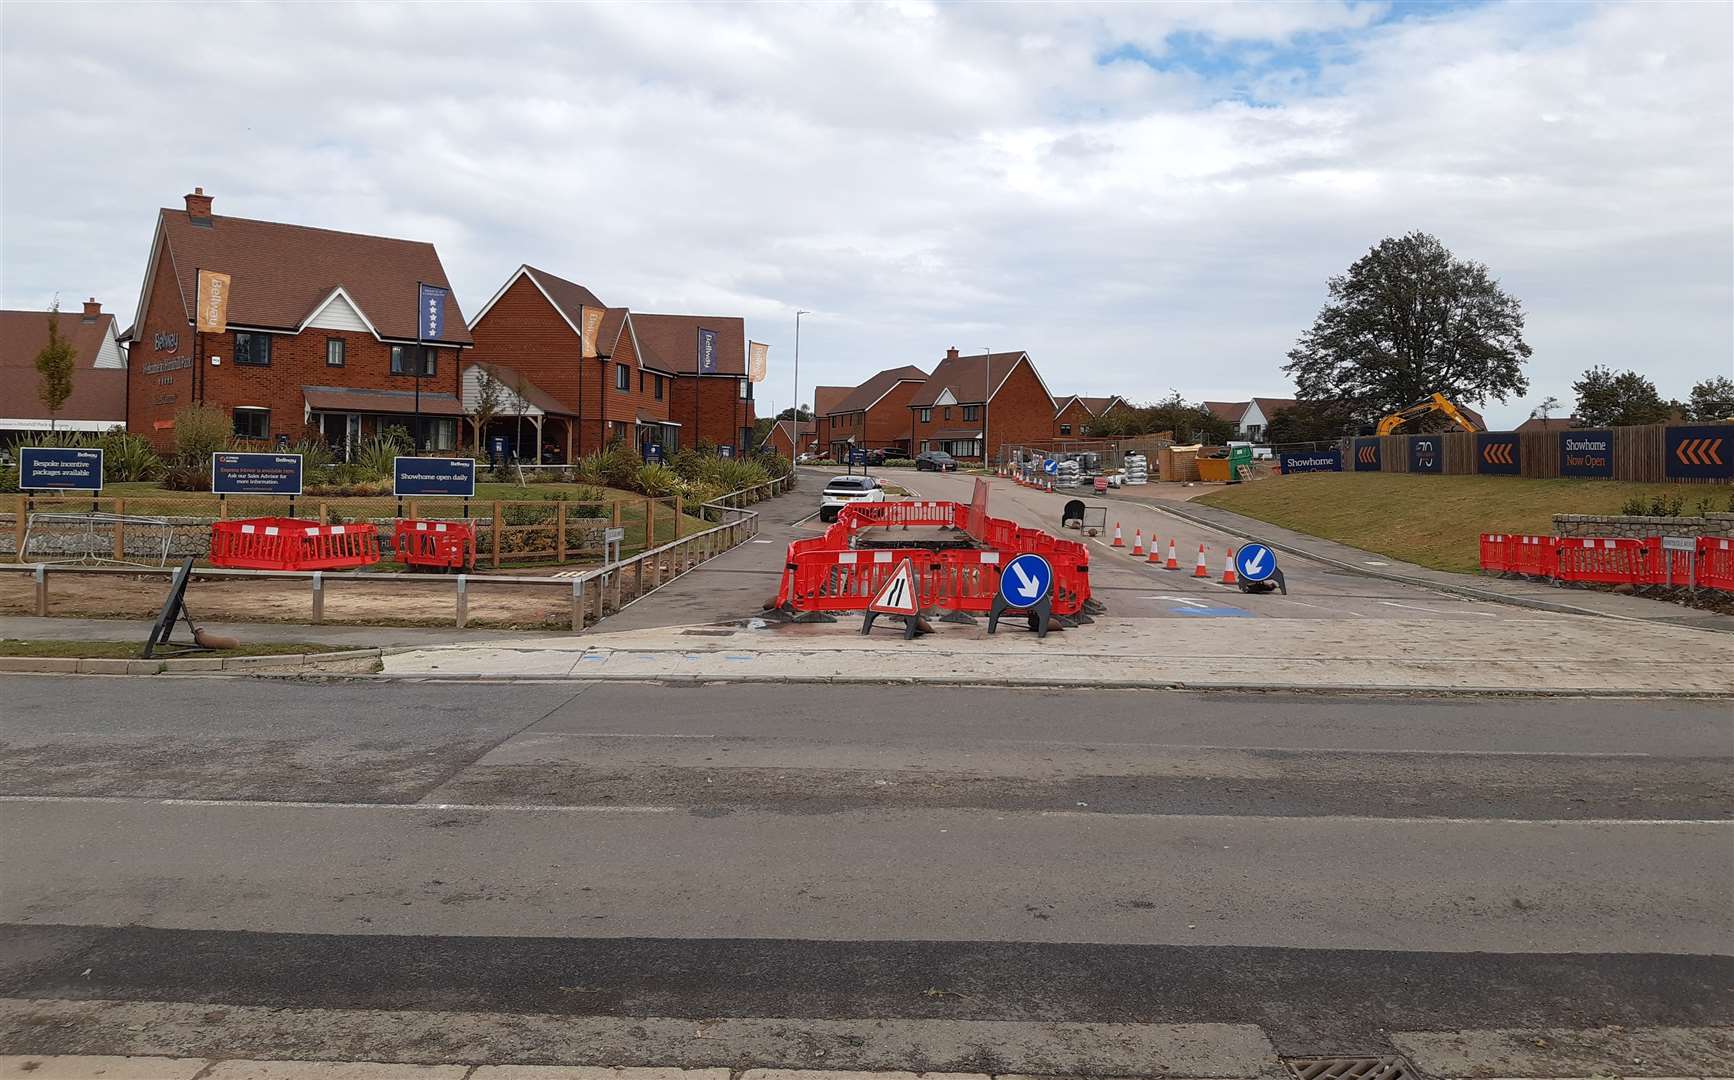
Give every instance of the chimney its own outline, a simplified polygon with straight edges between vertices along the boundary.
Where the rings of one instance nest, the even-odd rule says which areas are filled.
[[[948,348],[946,355],[946,359],[951,360],[956,360],[959,356],[959,351],[955,346]]]
[[[95,322],[102,312],[100,303],[93,297],[86,300],[83,305],[82,321],[88,323]]]
[[[195,191],[184,196],[187,215],[194,223],[209,225],[211,221],[213,198],[203,192],[202,187],[195,187]]]

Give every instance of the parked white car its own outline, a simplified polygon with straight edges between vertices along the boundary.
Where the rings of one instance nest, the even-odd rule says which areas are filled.
[[[881,482],[869,476],[846,475],[834,477],[826,486],[821,495],[820,518],[823,522],[834,522],[843,506],[853,502],[886,502],[886,494]]]

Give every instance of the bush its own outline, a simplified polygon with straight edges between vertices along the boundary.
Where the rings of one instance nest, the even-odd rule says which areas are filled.
[[[601,454],[600,469],[600,481],[607,486],[627,490],[639,490],[636,486],[639,470],[644,463],[636,452],[622,443],[617,443]]]
[[[176,412],[174,419],[174,440],[173,463],[176,468],[201,467],[208,472],[211,454],[231,450],[233,443],[233,421],[226,411],[209,406],[193,405]]]
[[[888,458],[883,463],[883,467],[902,468],[913,468],[916,462],[912,459],[902,458]]]
[[[634,489],[650,497],[668,497],[677,494],[683,486],[683,481],[672,468],[658,464],[651,463],[640,466],[635,477]]]
[[[389,480],[364,479],[356,480],[306,483],[303,490],[303,495],[329,498],[344,497],[390,497],[393,492],[393,485]]]
[[[1674,517],[1679,515],[1683,505],[1683,496],[1667,496],[1658,494],[1652,498],[1648,510],[1649,516],[1664,517]]]
[[[389,431],[381,433],[363,441],[354,455],[352,463],[369,479],[391,479],[394,473],[394,459],[408,452],[408,448],[400,444]]]
[[[1646,512],[1646,504],[1641,496],[1633,496],[1624,502],[1621,507],[1620,514],[1624,516],[1644,516]]]
[[[140,436],[117,431],[102,436],[98,443],[104,451],[104,469],[106,481],[118,483],[152,481],[163,475],[165,464],[148,441]]]

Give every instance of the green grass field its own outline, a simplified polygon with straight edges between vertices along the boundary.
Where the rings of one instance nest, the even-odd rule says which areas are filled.
[[[1431,568],[1470,573],[1478,568],[1481,532],[1550,533],[1554,514],[1618,514],[1629,499],[1658,496],[1682,499],[1681,513],[1691,515],[1706,498],[1715,511],[1730,511],[1734,490],[1722,485],[1647,483],[1575,479],[1531,479],[1489,476],[1426,476],[1402,473],[1310,473],[1234,485],[1199,497],[1198,502]]]

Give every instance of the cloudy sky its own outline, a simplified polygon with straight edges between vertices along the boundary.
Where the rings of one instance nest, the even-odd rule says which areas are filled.
[[[95,295],[131,319],[157,208],[202,184],[222,213],[435,241],[465,309],[473,313],[522,261],[585,283],[612,305],[745,316],[751,337],[772,344],[773,369],[760,403],[789,404],[794,308],[803,308],[801,383],[854,383],[882,366],[935,363],[946,347],[1030,350],[1054,391],[1220,399],[1289,392],[1279,364],[1324,299],[1324,283],[1384,236],[1421,228],[1490,268],[1527,308],[1533,390],[1526,401],[1488,407],[1490,421],[1514,422],[1593,363],[1641,369],[1672,397],[1734,364],[1734,7],[1720,3],[1559,4],[822,5],[42,5],[0,4],[0,304],[23,309]]]

